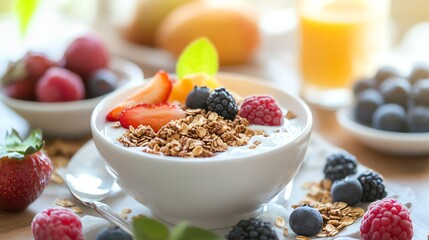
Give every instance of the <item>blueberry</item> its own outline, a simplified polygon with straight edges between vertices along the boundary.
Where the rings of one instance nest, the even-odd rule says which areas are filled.
[[[375,81],[375,85],[376,87],[380,86],[382,82],[383,82],[387,79],[393,77],[400,77],[401,75],[398,70],[394,67],[390,66],[386,66],[379,68],[374,77]]]
[[[384,81],[379,87],[379,89],[386,103],[395,103],[400,105],[405,109],[409,108],[408,107],[408,101],[409,97],[411,94],[411,85],[406,78],[394,77],[394,78],[390,78]]]
[[[411,84],[416,84],[419,80],[429,78],[429,63],[419,63],[415,65],[408,78]]]
[[[407,121],[409,130],[411,132],[429,132],[429,107],[418,106],[413,108],[409,110],[409,112]]]
[[[404,109],[400,105],[394,104],[384,104],[377,109],[374,113],[372,123],[373,127],[378,129],[387,131],[404,132],[406,131],[406,113]]]
[[[290,216],[289,222],[291,230],[298,235],[309,236],[313,236],[320,232],[322,228],[323,224],[323,219],[319,211],[313,207],[307,206],[302,206],[293,210]]]
[[[356,103],[354,109],[354,116],[357,122],[361,123],[362,124],[370,124],[372,120],[373,114],[377,108],[383,104],[384,102],[382,95],[376,90],[374,89],[367,89],[360,93],[357,97]]]
[[[424,79],[419,81],[413,86],[412,95],[413,101],[415,105],[418,105],[425,106],[429,107],[429,77],[428,79]]]
[[[207,110],[207,105],[206,101],[210,94],[210,89],[206,87],[201,87],[195,86],[193,90],[189,93],[186,99],[186,107],[192,109],[198,109],[198,108]]]
[[[118,84],[118,80],[115,74],[109,70],[107,69],[100,69],[91,74],[91,75],[87,82],[87,87],[88,97],[91,98],[97,97],[108,93],[112,91],[116,88]]]
[[[114,227],[116,228],[106,228],[102,230],[97,234],[96,239],[97,240],[133,240],[132,236],[123,230],[118,227]]]
[[[375,80],[372,78],[364,78],[355,82],[353,86],[353,92],[356,97],[357,95],[365,90],[369,89],[374,88],[375,84]]]
[[[354,178],[346,177],[345,179],[336,181],[333,184],[331,190],[331,194],[334,202],[340,202],[338,201],[344,202],[351,206],[352,206],[358,203],[362,197],[363,192],[361,184],[358,180]]]

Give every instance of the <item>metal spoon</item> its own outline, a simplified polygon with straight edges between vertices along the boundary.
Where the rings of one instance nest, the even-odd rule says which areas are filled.
[[[67,167],[66,180],[67,186],[70,192],[78,201],[94,210],[110,222],[118,226],[126,232],[134,236],[132,226],[119,215],[111,209],[111,207],[101,202],[100,201],[106,198],[110,193],[114,183],[114,179],[109,174],[105,168],[104,163],[95,148],[95,144],[91,141],[84,145],[74,156]]]

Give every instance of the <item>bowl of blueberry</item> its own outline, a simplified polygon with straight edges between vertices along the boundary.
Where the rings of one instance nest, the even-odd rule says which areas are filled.
[[[51,59],[43,53],[29,52],[16,61],[10,63],[6,71],[1,77],[0,88],[0,99],[7,106],[27,120],[32,128],[41,128],[46,136],[53,137],[75,138],[90,135],[90,115],[97,103],[108,94],[125,85],[143,80],[143,74],[139,67],[132,63],[123,59],[111,56],[103,42],[96,34],[85,34],[74,39],[67,47],[61,59],[57,61]]]
[[[358,140],[369,147],[383,152],[398,155],[422,155],[429,154],[429,149],[426,142],[429,138],[429,64],[420,63],[414,65],[410,73],[406,77],[395,68],[386,66],[379,69],[373,77],[360,80],[355,83],[353,90],[355,98],[353,104],[349,107],[341,109],[337,111],[337,118],[340,125],[354,136]]]

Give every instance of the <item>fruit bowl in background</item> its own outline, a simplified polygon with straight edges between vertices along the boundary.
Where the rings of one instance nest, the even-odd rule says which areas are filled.
[[[132,197],[149,208],[155,216],[169,223],[175,224],[183,220],[195,225],[211,229],[218,229],[232,226],[241,219],[258,215],[262,210],[264,205],[280,192],[295,176],[303,162],[312,128],[312,115],[307,105],[298,98],[269,84],[251,80],[252,78],[236,74],[232,75],[224,74],[218,78],[226,88],[239,94],[243,97],[258,94],[264,94],[271,95],[282,107],[295,113],[299,129],[295,135],[275,148],[263,152],[241,155],[207,158],[183,158],[151,154],[136,150],[128,149],[106,136],[106,115],[111,109],[128,96],[134,89],[124,88],[109,95],[98,104],[92,113],[91,126],[94,141],[99,152],[106,162],[108,170],[122,188]]]
[[[411,156],[428,155],[429,153],[428,141],[429,137],[429,132],[427,133],[394,132],[381,130],[369,127],[359,123],[354,119],[352,106],[337,110],[336,116],[339,124],[350,134],[360,142],[368,147],[388,154],[406,156]]]
[[[82,137],[90,134],[90,116],[92,111],[98,102],[105,97],[105,95],[94,98],[65,102],[42,102],[22,100],[9,97],[0,92],[0,100],[7,106],[27,120],[32,128],[41,128],[45,136],[52,137],[75,138]],[[116,74],[119,80],[119,88],[129,84],[143,80],[143,73],[137,65],[121,58],[112,57],[109,68]]]

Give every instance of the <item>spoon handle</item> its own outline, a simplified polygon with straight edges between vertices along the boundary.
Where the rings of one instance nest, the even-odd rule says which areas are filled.
[[[119,227],[123,230],[128,233],[132,236],[134,236],[134,234],[132,226],[118,214],[111,209],[111,207],[106,204],[103,203],[98,201],[93,201],[95,202],[87,202],[88,205],[92,205],[89,207],[92,207],[95,211],[101,215],[107,220],[113,224],[117,225]]]

